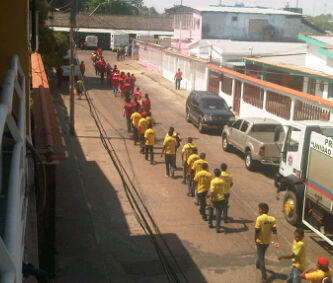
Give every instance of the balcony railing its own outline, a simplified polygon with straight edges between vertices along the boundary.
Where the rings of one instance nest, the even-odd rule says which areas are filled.
[[[21,67],[18,56],[14,55],[11,63],[11,67],[7,72],[2,88],[0,99],[0,143],[2,146],[0,158],[2,159],[4,152],[4,136],[7,144],[6,149],[6,154],[9,154],[7,175],[0,167],[1,184],[5,184],[0,190],[6,208],[4,211],[2,233],[0,237],[0,274],[1,282],[9,283],[14,282],[22,282],[22,266],[24,250],[26,214],[27,208],[26,175],[27,170],[26,159],[26,99],[25,76]],[[5,183],[3,179],[8,179]],[[15,112],[13,110],[15,104]]]

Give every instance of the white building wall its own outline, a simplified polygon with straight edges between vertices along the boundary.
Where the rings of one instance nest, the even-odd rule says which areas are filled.
[[[275,32],[274,40],[287,40],[296,41],[301,27],[301,17],[287,17],[283,15],[253,14],[239,13],[207,12],[202,12],[203,30],[202,35],[202,39],[220,39],[249,40],[264,40],[263,36],[262,27],[269,25],[274,28]],[[257,31],[251,32],[249,28],[251,20],[266,21],[268,24],[263,24]]]

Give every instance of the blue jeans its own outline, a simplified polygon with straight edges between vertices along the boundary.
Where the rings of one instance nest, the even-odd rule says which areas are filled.
[[[225,205],[225,201],[224,200],[222,201],[213,202],[213,208],[212,206],[208,207],[208,212],[209,216],[208,217],[208,221],[209,225],[212,225],[214,210],[215,207],[216,223],[216,228],[218,231],[221,227],[220,228],[221,218],[222,211]]]
[[[266,269],[265,264],[265,254],[268,247],[268,245],[266,244],[262,244],[256,243],[257,251],[257,256],[256,267],[261,270],[262,275],[262,279],[267,279]]]
[[[187,180],[186,182],[188,186],[188,193],[193,196],[194,196],[194,189],[192,177],[189,175],[187,175]]]
[[[301,279],[300,276],[302,272],[302,271],[293,266],[292,265],[290,272],[286,281],[286,283],[301,283]]]
[[[228,219],[228,205],[230,194],[228,193],[229,194],[224,194],[225,200],[225,205],[223,211],[223,219],[226,220]]]
[[[114,95],[118,95],[116,94],[119,93],[119,87],[118,86],[114,86],[113,89]]]
[[[175,167],[174,169],[175,159],[175,154],[165,154],[165,158],[166,174],[168,176],[173,175],[174,173]]]

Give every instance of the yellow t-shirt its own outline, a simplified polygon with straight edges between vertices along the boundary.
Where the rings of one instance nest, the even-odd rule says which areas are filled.
[[[202,164],[204,163],[208,164],[208,162],[200,158],[200,159],[197,160],[193,162],[192,168],[190,169],[194,170],[194,176],[199,172],[202,170]]]
[[[164,140],[163,145],[165,148],[165,154],[176,154],[176,139],[174,137],[167,135]]]
[[[221,173],[221,177],[226,183],[225,192],[223,193],[227,194],[231,194],[230,193],[231,184],[233,184],[233,178],[231,174],[225,171],[222,171]]]
[[[200,159],[199,155],[195,153],[193,154],[192,154],[188,157],[187,162],[188,167],[187,169],[187,173],[189,176],[192,168],[192,166],[194,162],[195,161],[199,159]]]
[[[142,117],[139,121],[138,123],[138,127],[140,127],[140,133],[138,134],[142,134],[140,135],[144,134],[147,129],[148,125],[147,121],[146,119]]]
[[[220,177],[216,177],[211,181],[210,186],[210,191],[212,195],[211,199],[213,202],[220,201],[224,200],[225,199],[224,195],[225,183]]]
[[[317,269],[316,271],[310,272],[305,274],[305,279],[308,280],[309,280],[313,283],[321,283],[324,278],[327,277],[331,278],[331,270],[327,271],[329,272],[322,271],[324,270]]]
[[[212,174],[209,172],[205,170],[202,170],[196,174],[194,178],[194,181],[197,182],[197,191],[198,193],[202,193],[208,191],[210,187],[210,185],[212,178]]]
[[[292,258],[292,262],[294,267],[302,271],[304,271],[306,268],[306,246],[304,242],[305,241],[300,241],[296,242],[296,240],[293,240],[293,248],[292,250],[293,254],[297,257]]]
[[[131,120],[134,127],[137,128],[139,123],[139,121],[141,118],[142,117],[140,113],[139,112],[135,112],[131,115],[130,120]]]
[[[186,161],[191,154],[193,153],[193,149],[198,147],[194,144],[192,143],[188,143],[184,145],[182,149],[184,160]]]
[[[270,244],[272,231],[274,227],[276,230],[276,221],[275,217],[267,215],[268,214],[263,214],[259,216],[258,216],[256,220],[256,223],[255,228],[259,230],[259,236],[256,242],[260,244]]]
[[[153,127],[156,123],[156,122],[154,118],[150,116],[147,116],[146,119],[148,123],[149,126],[149,122]]]
[[[149,145],[153,146],[155,143],[156,135],[155,131],[151,128],[150,128],[146,130],[144,135],[145,139],[145,145]]]

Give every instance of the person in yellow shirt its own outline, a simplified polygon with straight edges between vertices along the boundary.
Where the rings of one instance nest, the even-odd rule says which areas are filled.
[[[148,154],[150,154],[150,164],[154,164],[154,147],[156,138],[156,134],[151,123],[148,123],[148,128],[145,132],[144,136],[145,140],[145,159],[148,160]]]
[[[197,148],[195,148],[194,147],[193,152],[188,158],[186,162],[187,162],[187,177],[188,191],[187,195],[191,197],[195,196],[194,195],[193,177],[193,172],[192,168],[194,161],[198,160],[200,158],[198,154],[197,153]]]
[[[152,116],[151,112],[148,111],[147,114],[146,119],[149,124],[150,122],[152,126],[155,126],[156,122],[154,118]]]
[[[278,248],[279,246],[277,235],[276,221],[275,217],[268,215],[269,207],[267,204],[262,202],[258,204],[259,210],[259,215],[256,220],[255,229],[255,241],[257,249],[257,256],[256,267],[261,270],[262,276],[262,282],[267,282],[267,276],[265,264],[265,254],[268,247],[271,241],[272,234],[274,235],[275,239],[274,243],[274,247]]]
[[[187,143],[183,146],[182,151],[182,155],[183,173],[183,183],[186,184],[186,180],[187,162],[188,157],[193,153],[193,149],[198,147],[194,144],[193,145],[193,141],[192,137],[188,137],[187,139]]]
[[[197,186],[197,195],[199,203],[199,211],[201,215],[203,220],[205,221],[207,220],[206,211],[206,198],[210,185],[212,179],[212,175],[208,170],[208,163],[203,163],[202,166],[202,170],[197,173],[194,178],[194,182],[196,182]]]
[[[192,168],[193,172],[193,176],[194,176],[199,172],[202,170],[202,165],[205,163],[209,164],[207,163],[209,162],[205,161],[206,154],[204,153],[200,153],[199,156],[200,158],[197,160],[193,162]],[[194,203],[197,205],[199,205],[199,201],[197,195],[196,183],[194,181],[193,184],[193,189],[195,193],[196,202]]]
[[[216,226],[216,232],[219,233],[221,232],[221,227],[220,226],[222,210],[223,210],[225,203],[224,193],[225,187],[225,182],[220,178],[221,172],[218,168],[214,170],[214,176],[216,176],[212,180],[210,184],[209,195],[211,204],[208,208],[208,214],[209,214],[208,218],[209,228],[213,228],[214,227],[212,223],[213,219],[214,211],[215,208]]]
[[[175,138],[173,136],[173,131],[175,130],[171,126],[164,140],[163,145],[163,146],[161,155],[162,157],[164,152],[165,156],[166,176],[169,177],[171,173],[172,178],[174,175],[175,167],[176,147],[177,143]]]
[[[302,272],[306,269],[306,246],[303,240],[304,236],[304,230],[301,228],[297,228],[294,232],[294,238],[293,243],[292,254],[288,255],[283,255],[278,257],[278,260],[287,259],[291,259],[292,261],[292,266],[289,274],[287,280],[286,278],[286,283],[301,283],[301,278],[300,276]]]
[[[304,271],[300,276],[301,278],[312,282],[313,283],[332,283],[332,273],[330,268],[329,267],[329,262],[327,258],[325,257],[317,257],[317,267],[315,268],[310,268]]]
[[[139,122],[139,121],[142,117],[140,113],[137,111],[135,111],[135,112],[131,114],[130,119],[132,123],[133,129],[133,134],[134,144],[135,146],[138,141],[138,133],[137,129]]]
[[[144,153],[144,142],[145,144],[144,134],[148,127],[148,124],[146,118],[145,120],[146,114],[146,112],[142,112],[141,115],[142,116],[140,120],[139,121],[137,129],[138,133],[139,140],[140,144],[140,153]]]
[[[225,223],[227,223],[229,222],[228,217],[229,201],[230,195],[230,190],[233,185],[233,178],[231,174],[226,171],[227,169],[227,165],[226,163],[222,163],[221,166],[221,178],[226,182],[225,193],[225,207],[223,213],[223,219]]]

